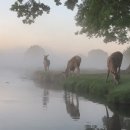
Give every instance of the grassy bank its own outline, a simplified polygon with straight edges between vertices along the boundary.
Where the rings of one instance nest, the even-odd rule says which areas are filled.
[[[94,98],[99,98],[104,100],[110,103],[119,104],[130,104],[130,75],[128,74],[122,74],[121,77],[121,83],[119,85],[115,85],[112,80],[112,78],[109,79],[108,83],[105,82],[106,74],[88,74],[90,75],[85,74],[77,77],[71,77],[67,78],[64,84],[64,87],[70,91],[77,92],[75,93],[80,93],[88,95]]]
[[[40,71],[36,71],[32,74],[31,78],[37,83],[41,85],[41,87],[47,87],[52,89],[56,89],[57,90],[58,89],[59,90],[63,89],[63,84],[65,80],[65,79],[62,74],[63,73],[56,71],[58,72],[46,72],[39,70]]]
[[[114,104],[129,104],[130,106],[130,74],[126,74],[126,73],[121,74],[121,80],[119,85],[115,85],[113,82],[111,75],[107,84],[105,81],[106,79],[106,74],[100,74],[102,73],[96,74],[82,74],[79,76],[72,76],[66,79],[66,80],[61,72],[50,72],[46,73],[42,71],[37,71],[33,76],[33,80],[40,83],[44,86],[48,85],[48,84],[55,88],[55,87],[59,89],[63,89],[63,87],[68,90],[71,91],[78,93],[85,96],[90,99],[90,98],[96,101],[97,100],[101,102],[106,102]]]
[[[130,116],[129,107],[130,109],[130,75],[128,74],[121,74],[121,82],[119,85],[115,85],[112,80],[112,79],[111,75],[108,83],[105,82],[106,76],[106,74],[100,74],[102,73],[94,74],[82,74],[79,76],[72,76],[68,78],[65,81],[65,78],[61,72],[50,72],[46,73],[43,71],[39,70],[32,74],[32,78],[38,86],[42,87],[40,88],[47,87],[48,89],[61,90],[66,89],[69,91],[76,92],[77,94],[87,98],[88,99],[94,102],[96,102],[108,105],[111,110],[123,114],[121,115]]]

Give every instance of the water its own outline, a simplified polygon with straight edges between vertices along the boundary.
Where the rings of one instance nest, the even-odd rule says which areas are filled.
[[[30,79],[27,73],[23,72],[7,70],[1,70],[0,83],[0,130],[106,130],[108,129],[107,125],[114,122],[114,128],[109,130],[121,130],[121,126],[123,130],[130,130],[130,118],[121,116],[112,112],[109,108],[101,104],[95,103],[71,93],[60,90],[50,89],[46,86],[39,84],[35,83],[34,81]]]

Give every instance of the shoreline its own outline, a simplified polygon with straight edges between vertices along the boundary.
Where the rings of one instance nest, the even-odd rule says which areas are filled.
[[[38,71],[33,74],[33,80],[40,83],[41,84],[45,84],[42,86],[48,85],[50,89],[66,90],[75,93],[88,99],[95,102],[108,105],[111,108],[116,110],[116,108],[120,109],[120,107],[123,108],[123,111],[126,107],[130,108],[130,84],[129,77],[130,77],[128,73],[121,73],[121,81],[119,85],[115,85],[112,81],[112,77],[110,75],[109,80],[109,82],[107,83],[105,82],[106,76],[106,74],[104,73],[92,74],[82,74],[78,76],[71,76],[68,78],[66,80],[60,72],[52,72],[46,73],[43,71]]]

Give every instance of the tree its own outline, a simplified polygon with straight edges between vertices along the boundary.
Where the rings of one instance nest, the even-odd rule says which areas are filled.
[[[31,68],[31,66],[34,67],[39,67],[43,66],[43,59],[45,52],[45,51],[41,46],[37,45],[32,45],[34,46],[29,47],[25,53],[24,57],[25,55],[25,60],[27,66],[28,64]]]
[[[91,37],[95,36],[96,37],[104,37],[104,42],[107,42],[116,41],[119,43],[125,43],[129,40],[128,31],[129,33],[130,23],[130,5],[129,0],[88,0],[83,0],[83,1],[78,7],[78,12],[76,16],[77,25],[81,26],[80,34],[86,33],[87,35],[87,36]]]
[[[78,9],[78,11],[75,17],[76,23],[76,25],[81,27],[81,31],[80,29],[76,34],[85,34],[89,37],[103,37],[105,43],[114,41],[120,43],[118,44],[123,44],[128,42],[130,38],[129,34],[130,24],[130,4],[129,0],[82,0],[78,5],[79,0],[66,0],[64,4],[68,7],[66,8],[73,10],[76,6]],[[35,0],[26,0],[26,2],[23,1],[25,0],[16,0],[16,2],[12,5],[11,10],[17,12],[18,17],[24,17],[26,18],[22,21],[27,24],[30,24],[34,22],[36,17],[43,14],[43,12],[49,13],[50,9],[50,7],[42,2],[38,2]],[[54,0],[57,6],[62,4],[60,0]]]
[[[123,55],[124,55],[125,62],[128,66],[129,65],[127,69],[126,69],[129,73],[130,71],[130,64],[129,66],[130,62],[130,47],[129,47],[124,51]]]
[[[20,17],[26,17],[23,19],[23,23],[27,24],[31,24],[34,23],[35,19],[39,16],[43,14],[45,11],[48,14],[50,11],[50,7],[42,2],[39,1],[41,0],[37,1],[39,0],[16,0],[13,5],[12,5],[10,9],[13,11],[17,12],[17,16]],[[73,10],[75,6],[78,1],[79,0],[68,0],[65,2],[65,6],[69,7],[67,8]],[[61,0],[54,0],[54,2],[55,2],[57,6],[63,4],[59,1]]]
[[[130,64],[130,47],[129,47],[123,52],[124,58],[125,58],[127,63]]]
[[[41,56],[43,56],[45,53],[44,49],[40,46],[38,45],[34,45],[30,47],[27,49],[27,50],[25,55],[32,56],[33,56],[33,59],[36,55],[36,57],[40,55]]]
[[[87,62],[87,66],[92,69],[98,69],[102,70],[106,69],[107,65],[107,62],[108,54],[104,51],[100,49],[95,49],[90,51],[89,50],[88,55],[86,61]]]

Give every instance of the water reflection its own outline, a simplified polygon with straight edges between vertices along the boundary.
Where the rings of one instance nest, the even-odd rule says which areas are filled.
[[[85,125],[85,130],[106,130],[103,128],[97,128],[97,126],[95,125]]]
[[[105,106],[106,111],[106,115],[102,118],[103,124],[103,128],[98,128],[98,126],[96,125],[91,125],[89,124],[85,125],[85,130],[130,130],[130,118],[121,116],[117,113],[115,111],[112,115],[111,117],[109,114],[108,108],[109,107]]]
[[[43,108],[47,108],[47,105],[49,101],[49,92],[48,88],[45,87],[43,90]]]
[[[122,117],[118,117],[120,116],[116,113],[112,113],[114,114],[110,117],[109,115],[108,108],[109,107],[105,106],[106,110],[106,116],[103,117],[103,121],[104,125],[105,126],[107,130],[121,130],[121,125]]]
[[[130,130],[130,118],[125,116],[125,118],[119,111],[115,111],[115,109],[113,112],[106,106],[102,104],[94,103],[78,96],[77,94],[69,92],[65,90],[59,91],[56,88],[56,90],[51,86],[47,87],[47,86],[42,88],[43,90],[42,100],[43,102],[43,107],[44,109],[47,108],[46,114],[49,115],[53,113],[55,120],[59,119],[58,118],[55,114],[56,114],[55,111],[59,112],[61,116],[60,115],[60,120],[62,120],[63,119],[66,124],[66,127],[63,128],[70,128],[68,127],[67,126],[68,123],[71,127],[74,127],[73,130],[79,130],[77,129],[81,128],[81,130]],[[75,121],[76,119],[76,124],[72,121]],[[69,113],[69,119],[68,116],[67,116]],[[49,107],[48,105],[49,102]],[[60,103],[59,101],[60,99]],[[62,116],[63,114],[63,118]]]
[[[105,106],[106,110],[106,114],[107,116],[103,118],[104,125],[106,126],[107,130],[130,130],[130,118],[126,117],[124,117],[120,115],[116,112],[115,111],[111,117],[109,115],[108,108],[109,107]]]
[[[90,101],[85,98],[75,94],[61,90],[61,86],[54,86],[54,83],[46,84],[35,82],[35,83],[31,80],[27,79],[23,81],[23,77],[21,80],[19,77],[23,76],[23,73],[19,75],[19,73],[15,73],[11,71],[10,73],[4,71],[0,77],[0,111],[0,130],[112,130],[112,124],[114,124],[113,129],[117,130],[121,129],[122,130],[130,130],[130,114],[127,110],[127,112],[123,113],[126,109],[120,109],[116,108],[116,109],[111,108],[111,110],[106,106]],[[9,84],[5,82],[9,82]]]
[[[79,104],[79,100],[77,95],[69,92],[65,91],[64,95],[65,105],[66,105],[66,109],[69,115],[74,119],[80,119]]]

